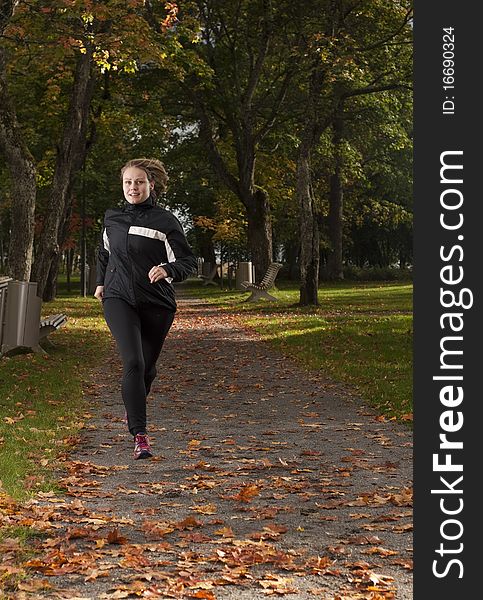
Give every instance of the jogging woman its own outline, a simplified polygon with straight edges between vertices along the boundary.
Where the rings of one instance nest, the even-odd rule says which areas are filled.
[[[146,399],[156,375],[156,363],[174,318],[176,303],[172,282],[184,281],[196,268],[197,261],[187,242],[181,224],[172,213],[156,205],[156,193],[165,191],[168,177],[162,163],[156,159],[131,159],[121,170],[121,174],[125,203],[121,209],[108,209],[105,215],[102,239],[97,256],[97,286],[94,296],[102,301],[105,319],[114,338],[123,363],[122,396],[126,410],[129,431],[134,437],[134,459],[151,457],[152,453],[147,433],[146,412]]]

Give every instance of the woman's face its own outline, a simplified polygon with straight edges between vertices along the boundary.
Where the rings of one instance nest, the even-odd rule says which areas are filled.
[[[139,204],[145,201],[149,196],[154,186],[154,182],[149,182],[146,172],[140,168],[134,167],[130,167],[125,170],[123,174],[123,190],[126,201],[132,204]]]

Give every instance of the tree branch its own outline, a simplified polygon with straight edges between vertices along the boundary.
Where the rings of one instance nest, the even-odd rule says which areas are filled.
[[[220,178],[229,189],[238,196],[240,196],[239,183],[229,170],[224,159],[219,152],[215,142],[212,127],[206,108],[196,92],[188,85],[184,85],[185,89],[192,99],[199,120],[200,128],[200,135],[208,152],[208,157],[213,168]]]
[[[271,12],[271,0],[264,0],[263,2],[265,13],[263,21],[263,29],[261,39],[261,43],[259,47],[257,56],[253,68],[250,73],[246,89],[243,100],[243,103],[248,109],[251,105],[253,96],[261,75],[264,62],[266,58],[272,33]]]
[[[408,24],[412,18],[412,8],[409,8],[406,13],[402,22],[399,28],[385,38],[369,46],[357,48],[354,49],[355,52],[367,52],[381,47],[385,45],[399,35],[404,29]]]
[[[265,122],[255,134],[254,136],[255,144],[259,143],[267,134],[273,126],[277,117],[278,111],[286,96],[290,82],[295,72],[290,68],[287,71],[278,93],[272,105],[272,108],[269,116]]]
[[[347,92],[343,93],[340,98],[342,102],[351,97],[368,94],[375,93],[397,89],[407,89],[411,91],[412,87],[404,84],[395,83],[391,84],[377,86],[368,86]]]

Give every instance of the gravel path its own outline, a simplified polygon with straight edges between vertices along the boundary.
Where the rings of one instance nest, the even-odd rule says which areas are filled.
[[[79,444],[64,466],[64,497],[44,495],[32,510],[50,510],[53,528],[42,542],[42,557],[31,565],[38,573],[17,597],[102,599],[131,597],[253,600],[273,595],[301,599],[412,599],[412,435],[405,427],[381,419],[347,390],[281,355],[233,316],[195,300],[179,300],[179,310],[158,366],[159,374],[149,399],[148,416],[155,459],[142,461],[132,460],[132,441],[125,428],[119,390],[120,366],[114,351],[108,366],[101,366],[86,389],[92,406]]]

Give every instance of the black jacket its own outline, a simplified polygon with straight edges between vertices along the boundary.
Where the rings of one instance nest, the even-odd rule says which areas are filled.
[[[197,261],[187,242],[181,225],[176,217],[170,212],[155,205],[153,199],[149,198],[139,205],[126,203],[123,209],[108,209],[105,214],[102,240],[99,246],[97,261],[97,285],[104,285],[103,299],[112,298],[121,298],[134,306],[147,303],[159,305],[171,310],[176,311],[175,293],[171,282],[181,282],[197,269]],[[161,264],[170,277],[151,284],[147,274],[152,267]]]

